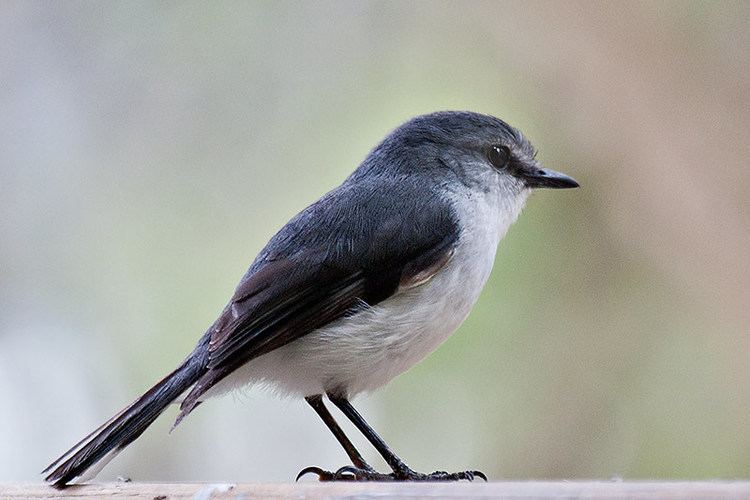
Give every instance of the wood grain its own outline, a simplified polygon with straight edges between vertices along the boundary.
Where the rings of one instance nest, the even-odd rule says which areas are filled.
[[[119,499],[161,500],[190,498],[196,500],[222,499],[289,498],[483,498],[501,498],[524,499],[536,498],[673,499],[750,498],[750,482],[742,481],[688,482],[529,482],[452,483],[328,483],[269,484],[143,483],[110,483],[75,486],[61,491],[42,484],[0,484],[0,499],[13,499],[92,498],[115,497]]]

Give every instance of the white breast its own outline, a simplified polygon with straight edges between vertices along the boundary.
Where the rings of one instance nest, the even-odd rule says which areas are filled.
[[[504,203],[495,193],[473,194],[466,196],[457,195],[453,202],[463,228],[453,257],[447,265],[425,284],[399,292],[390,298],[351,317],[344,318],[248,363],[231,374],[211,391],[212,395],[252,383],[261,383],[282,394],[304,396],[342,390],[348,396],[378,388],[409,368],[429,354],[457,329],[469,313],[491,272],[498,243],[520,212],[526,199],[526,195],[510,197]]]

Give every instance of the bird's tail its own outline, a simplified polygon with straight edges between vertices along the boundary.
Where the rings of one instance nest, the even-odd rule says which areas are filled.
[[[160,381],[135,401],[92,432],[46,468],[41,474],[47,474],[46,481],[58,488],[62,488],[72,481],[82,482],[94,476],[113,458],[124,448],[142,434],[170,404],[195,383],[205,371],[205,363],[197,350],[178,368]]]

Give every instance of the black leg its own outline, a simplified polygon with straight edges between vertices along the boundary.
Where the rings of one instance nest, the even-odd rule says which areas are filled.
[[[316,395],[305,398],[308,403],[316,412],[321,418],[340,444],[344,449],[354,466],[364,469],[370,468],[359,452],[348,438],[325,406],[321,395]]]
[[[352,422],[363,434],[377,450],[392,469],[394,473],[387,476],[390,480],[403,481],[441,481],[472,480],[476,477],[480,477],[486,481],[486,477],[481,471],[466,471],[454,473],[449,473],[442,471],[437,471],[430,474],[424,474],[413,471],[395,454],[385,442],[364,419],[346,398],[329,393],[328,397]],[[381,477],[367,477],[363,475],[355,477],[360,480],[388,480]]]
[[[396,455],[379,435],[369,425],[347,399],[330,394],[328,394],[329,399],[342,411],[372,444],[395,473],[402,471],[408,470],[406,464]]]
[[[359,452],[348,438],[325,406],[320,394],[304,398],[321,418],[347,453],[354,466],[344,466],[334,472],[327,471],[319,467],[313,466],[304,468],[297,476],[297,480],[308,473],[317,474],[319,481],[352,481],[375,480],[393,480],[389,475],[381,474],[376,471],[364,460]]]

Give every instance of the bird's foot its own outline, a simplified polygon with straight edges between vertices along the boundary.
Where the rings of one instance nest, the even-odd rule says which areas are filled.
[[[451,473],[443,471],[436,471],[429,474],[420,473],[412,470],[405,466],[399,468],[391,475],[395,481],[459,481],[461,480],[472,481],[477,478],[482,478],[486,483],[487,477],[483,472],[474,470],[463,471]]]
[[[314,474],[318,476],[318,480],[322,482],[335,481],[394,481],[393,475],[380,473],[371,468],[360,468],[352,466],[344,466],[333,472],[327,471],[318,467],[310,466],[302,470],[297,476],[296,481],[307,474]]]
[[[405,466],[399,467],[398,471],[388,474],[378,472],[371,468],[359,468],[351,466],[344,466],[334,472],[327,471],[315,466],[304,468],[297,476],[296,481],[308,473],[316,474],[320,482],[335,481],[367,481],[390,482],[396,481],[400,482],[413,481],[458,481],[463,480],[472,481],[477,478],[487,481],[486,475],[480,471],[465,471],[450,473],[443,471],[438,471],[428,474],[420,473],[412,470]]]

